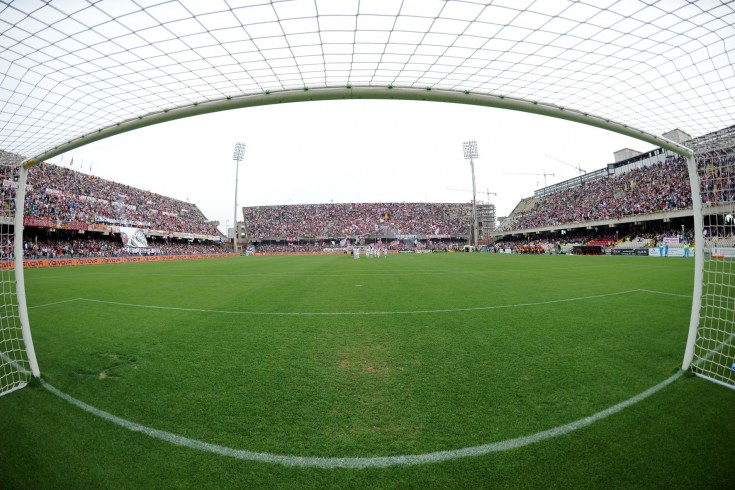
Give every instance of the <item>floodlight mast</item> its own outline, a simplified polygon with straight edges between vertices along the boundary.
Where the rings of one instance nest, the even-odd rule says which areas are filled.
[[[474,167],[474,158],[478,158],[477,141],[467,141],[463,143],[464,158],[470,160],[472,179],[472,227],[473,227],[472,231],[474,239],[474,243],[475,249],[477,249],[478,243],[478,228],[476,206],[476,191]]]
[[[239,165],[243,158],[246,145],[240,142],[237,142],[234,149],[233,160],[236,161],[235,195],[234,203],[233,246],[234,253],[238,253],[238,247],[237,243],[238,239],[237,212],[238,185]]]

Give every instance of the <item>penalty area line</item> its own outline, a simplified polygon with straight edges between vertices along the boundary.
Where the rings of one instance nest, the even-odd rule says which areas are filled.
[[[381,315],[400,315],[421,314],[450,313],[480,311],[548,305],[618,296],[640,292],[658,293],[654,291],[639,289],[633,289],[624,291],[577,297],[534,302],[472,307],[424,310],[386,311],[329,312],[273,312],[239,311],[163,306],[110,301],[87,298],[77,298],[76,300],[87,302],[138,308],[203,313],[210,313],[236,315],[269,316],[358,316]]]
[[[63,392],[41,379],[42,386],[50,392],[84,411],[131,431],[140,433],[156,439],[176,445],[238,459],[275,464],[292,467],[313,467],[325,469],[339,469],[382,468],[394,466],[405,466],[435,463],[462,458],[479,456],[518,448],[571,433],[617,413],[659,392],[681,377],[684,372],[680,370],[662,382],[626,400],[585,418],[534,434],[481,445],[449,450],[420,454],[373,457],[308,457],[259,452],[237,449],[213,444],[145,426],[116,416],[85,403]]]
[[[42,308],[62,304],[80,301],[81,301],[85,300],[82,298],[72,298],[74,299],[63,300],[49,303],[31,306],[28,306],[29,310],[30,309]]]

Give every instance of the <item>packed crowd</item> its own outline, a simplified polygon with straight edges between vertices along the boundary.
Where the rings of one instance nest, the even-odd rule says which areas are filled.
[[[251,247],[252,252],[259,253],[307,253],[320,252],[324,250],[325,246],[318,243],[307,243],[303,244],[287,243],[264,243],[262,244],[258,244]]]
[[[586,229],[569,230],[566,235],[556,235],[550,232],[538,237],[511,237],[500,240],[491,245],[494,251],[509,250],[515,253],[535,254],[542,253],[548,253],[555,250],[559,253],[569,253],[574,246],[606,243],[605,248],[646,248],[658,246],[658,244],[667,243],[673,247],[694,246],[694,231],[690,224],[683,229],[677,227],[656,225],[652,223],[643,230],[631,229],[621,234],[603,233],[589,233]]]
[[[157,194],[99,178],[56,165],[42,163],[30,169],[26,193],[25,210],[26,216],[42,219],[66,222],[102,223],[135,226],[165,231],[211,235],[218,235],[217,230],[195,205]],[[11,176],[3,175],[3,180],[7,181]]]
[[[335,204],[324,204],[280,205],[252,207],[244,208],[244,216],[250,238],[254,240],[281,237],[335,237],[359,235],[390,234],[395,235],[427,235],[464,236],[468,234],[471,209],[470,204],[444,203],[369,203]]]
[[[580,222],[615,219],[626,216],[681,209],[691,207],[691,194],[686,163],[683,158],[671,158],[661,163],[635,169],[613,177],[585,182],[575,187],[558,191],[552,194],[538,198],[530,208],[510,217],[503,225],[504,229],[524,229]]]
[[[317,252],[349,252],[354,246],[366,247],[372,245],[381,249],[387,249],[392,252],[399,251],[434,250],[458,250],[467,242],[459,242],[448,240],[415,240],[371,241],[363,240],[357,245],[350,241],[343,245],[323,240],[306,243],[287,243],[279,242],[257,243],[251,245],[251,250],[256,253],[294,253]]]
[[[24,258],[31,259],[76,258],[103,257],[120,257],[142,255],[185,255],[218,254],[229,252],[222,244],[209,242],[167,241],[154,243],[147,249],[141,249],[134,251],[123,247],[121,240],[110,237],[103,238],[89,238],[77,239],[61,238],[57,239],[51,238],[28,240],[24,241]],[[12,246],[8,251],[12,255]]]
[[[527,237],[509,238],[498,241],[492,244],[492,250],[497,252],[509,250],[514,253],[527,254],[540,254],[553,252],[556,253],[566,252],[573,246],[583,244],[592,240],[596,237],[580,230],[561,237],[553,237],[531,238]]]
[[[710,204],[720,202],[735,201],[735,151],[732,147],[708,152],[700,154],[698,159],[700,163],[700,183],[703,203]]]

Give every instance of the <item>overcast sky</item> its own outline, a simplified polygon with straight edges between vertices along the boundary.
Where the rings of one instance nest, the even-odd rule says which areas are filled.
[[[235,142],[247,144],[239,174],[238,207],[279,204],[362,202],[470,202],[472,185],[469,161],[463,158],[462,141],[477,140],[480,157],[474,161],[478,201],[487,201],[487,190],[498,194],[489,196],[500,217],[508,215],[521,198],[531,196],[544,182],[545,172],[547,185],[578,176],[577,165],[590,172],[614,161],[613,152],[625,147],[647,152],[652,145],[610,132],[550,118],[505,110],[432,102],[359,100],[351,101],[306,102],[242,109],[165,123],[96,142],[51,160],[67,166],[73,157],[73,168],[108,179],[197,204],[209,219],[233,226],[235,192],[235,164],[232,159]]]

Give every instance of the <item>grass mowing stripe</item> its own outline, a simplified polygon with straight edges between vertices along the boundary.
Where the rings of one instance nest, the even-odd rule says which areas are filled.
[[[79,298],[75,300],[97,303],[140,308],[189,312],[212,313],[242,315],[287,316],[328,316],[371,315],[394,315],[417,314],[450,313],[473,311],[482,311],[509,308],[515,308],[529,306],[536,306],[595,299],[641,292],[654,292],[646,290],[634,289],[625,291],[578,297],[535,302],[502,305],[446,309],[422,310],[394,311],[385,311],[333,312],[265,312],[243,311],[233,311],[209,309],[175,307],[117,302],[84,298]]]
[[[570,433],[615,414],[641,401],[662,390],[681,377],[685,372],[680,370],[662,382],[624,401],[592,415],[567,424],[526,436],[475,446],[452,450],[440,451],[424,454],[375,457],[351,457],[347,458],[333,457],[306,457],[266,453],[230,448],[180,436],[172,433],[144,426],[121,418],[87,404],[62,392],[41,379],[42,386],[50,392],[84,411],[109,421],[126,429],[174,444],[238,459],[298,467],[310,467],[326,469],[339,469],[382,468],[394,466],[407,466],[441,462],[461,458],[485,455],[490,453],[511,450]]]

